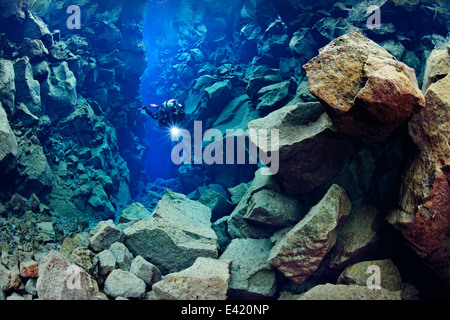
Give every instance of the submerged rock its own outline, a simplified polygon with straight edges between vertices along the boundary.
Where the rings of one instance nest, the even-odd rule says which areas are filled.
[[[359,261],[371,252],[379,238],[378,232],[382,222],[378,215],[376,208],[366,205],[353,205],[348,218],[342,225],[338,232],[338,237],[335,245],[332,250],[331,257],[330,266],[338,268],[353,261]]]
[[[381,287],[391,291],[397,291],[402,289],[402,280],[399,272],[392,260],[388,259],[383,260],[365,261],[357,263],[348,267],[342,272],[337,281],[337,284],[355,285],[366,286],[368,278],[372,275],[372,271],[368,268],[375,266],[379,268],[380,272],[380,285]]]
[[[43,111],[50,116],[51,121],[52,120],[69,115],[73,111],[77,101],[76,84],[77,81],[73,73],[69,68],[67,62],[64,61],[59,64],[51,66],[51,74],[41,87],[42,97],[42,102],[44,106]]]
[[[112,244],[118,241],[121,241],[123,234],[114,224],[112,220],[103,221],[99,222],[95,228],[90,231],[90,246],[95,252],[99,252],[110,248]]]
[[[146,285],[143,280],[139,278],[135,275],[127,271],[117,269],[112,271],[110,275],[106,278],[104,290],[107,295],[116,298],[116,297],[133,298],[141,298],[145,293]]]
[[[382,288],[378,290],[369,289],[367,286],[354,285],[330,284],[329,284],[315,286],[302,295],[298,300],[401,300],[401,291],[392,291]]]
[[[389,222],[401,233],[413,250],[429,264],[436,273],[450,284],[450,268],[447,262],[450,256],[450,248],[446,245],[450,231],[450,187],[448,183],[450,176],[450,149],[448,143],[450,136],[450,131],[448,127],[448,115],[450,108],[450,98],[448,93],[450,85],[450,74],[446,77],[430,85],[425,96],[426,100],[426,106],[421,112],[413,117],[409,124],[409,134],[420,150],[419,154],[414,159],[403,175],[399,205],[399,209],[393,211],[389,218]]]
[[[304,65],[308,78],[311,93],[318,98],[338,129],[358,141],[370,142],[383,141],[395,129],[424,107],[424,97],[419,89],[414,70],[397,60],[383,48],[367,38],[359,31],[353,31],[334,40],[320,51],[319,55]]]
[[[427,60],[424,76],[422,91],[425,94],[430,85],[435,82],[443,78],[450,73],[450,45],[445,49],[440,50],[438,49],[433,50]]]
[[[0,84],[1,82],[0,91],[0,101],[4,109],[10,116],[14,113],[15,109],[15,95],[16,91],[15,86],[15,79],[14,66],[12,62],[4,59],[0,59]]]
[[[157,297],[167,300],[225,300],[227,297],[227,291],[230,280],[230,276],[231,260],[219,260],[210,258],[198,257],[192,266],[179,272],[169,274],[161,281],[154,284],[153,289]]]
[[[268,238],[273,232],[273,226],[268,229],[261,225],[257,225],[253,223],[245,218],[249,209],[249,203],[253,195],[257,192],[263,190],[270,190],[276,192],[280,192],[280,186],[273,176],[265,176],[261,174],[261,168],[255,172],[254,178],[250,186],[242,197],[240,201],[230,215],[226,220],[228,234],[233,238]]]
[[[227,259],[232,261],[231,276],[229,287],[231,292],[230,295],[234,298],[248,299],[269,298],[273,297],[276,291],[276,271],[274,267],[267,262],[268,255],[272,247],[272,242],[268,239],[233,239],[225,251],[220,257],[220,259]]]
[[[267,261],[274,266],[287,277],[296,283],[301,284],[311,276],[317,269],[324,258],[336,242],[338,227],[342,220],[346,219],[351,210],[351,203],[346,194],[344,189],[334,184],[328,191],[321,201],[310,210],[304,218],[284,235],[274,246],[271,250]]]
[[[334,127],[330,119],[323,111],[319,103],[301,103],[295,105],[287,106],[271,113],[266,117],[254,120],[248,123],[248,128],[256,130],[265,129],[269,132],[267,141],[250,136],[250,140],[265,154],[277,152],[279,156],[278,172],[273,172],[280,183],[284,188],[287,194],[295,194],[308,193],[329,180],[335,176],[341,167],[349,148],[349,144],[336,135]],[[272,129],[279,130],[279,139],[272,142],[270,133]],[[277,148],[276,141],[280,147]]]
[[[104,294],[99,291],[96,281],[87,273],[82,269],[74,265],[65,257],[56,251],[52,250],[43,260],[39,267],[39,275],[36,286],[39,298],[43,300],[96,300],[105,299]]]
[[[2,104],[0,101],[0,165],[2,173],[6,172],[15,167],[16,163],[16,159],[18,152],[18,146],[16,137],[11,128],[5,111],[2,106]]]
[[[185,196],[167,190],[157,206],[151,217],[140,221],[124,229],[126,245],[134,255],[140,255],[145,259],[157,266],[163,274],[179,271],[192,265],[196,258],[201,256],[215,258],[217,257],[217,236],[211,226],[211,209],[196,201],[190,200]]]

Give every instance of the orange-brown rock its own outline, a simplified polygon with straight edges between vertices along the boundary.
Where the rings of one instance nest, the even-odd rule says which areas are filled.
[[[37,278],[39,275],[39,266],[37,262],[32,260],[29,261],[20,263],[20,274],[22,277],[26,277]]]
[[[400,208],[390,215],[389,220],[401,233],[416,253],[424,259],[446,282],[450,283],[450,147],[448,142],[450,138],[450,74],[443,79],[431,84],[425,96],[426,100],[425,108],[411,119],[409,126],[409,134],[421,151],[404,174],[400,198]]]
[[[383,48],[363,35],[360,31],[356,30],[336,39],[320,50],[318,55],[303,66],[307,74],[310,91],[322,104],[336,127],[342,132],[358,141],[369,142],[383,141],[391,132],[424,107],[424,98],[422,93],[419,89],[414,70],[398,60]]]

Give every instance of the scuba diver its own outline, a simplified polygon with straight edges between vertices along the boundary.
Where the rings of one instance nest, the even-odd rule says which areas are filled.
[[[151,107],[158,109],[156,113],[151,112],[147,106],[144,106],[138,110],[144,110],[149,116],[158,121],[158,125],[161,127],[167,127],[175,125],[180,126],[184,123],[185,117],[184,106],[175,99],[171,99],[171,100],[164,102],[162,106],[154,104],[150,104]]]

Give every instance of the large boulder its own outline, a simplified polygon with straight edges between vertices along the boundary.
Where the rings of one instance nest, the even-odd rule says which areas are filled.
[[[425,94],[430,85],[435,82],[441,79],[450,73],[450,45],[448,45],[446,49],[441,50],[437,49],[433,50],[427,60],[426,68],[425,69],[423,83],[422,88],[422,92]]]
[[[198,257],[192,266],[179,272],[168,274],[162,281],[155,283],[152,287],[157,297],[166,300],[225,300],[227,297],[227,291],[230,280],[230,275],[231,261],[223,259],[219,260],[210,258]]]
[[[450,187],[448,182],[450,178],[450,149],[448,143],[450,135],[448,115],[450,111],[450,98],[449,94],[450,80],[450,74],[429,86],[426,95],[426,106],[421,112],[413,117],[409,124],[409,133],[413,140],[420,150],[418,154],[404,173],[402,180],[399,208],[389,216],[389,222],[401,233],[413,250],[429,264],[446,282],[450,284],[450,268],[448,262],[450,258],[450,249],[447,244],[450,231]]]
[[[334,40],[319,51],[319,55],[304,65],[308,79],[311,93],[318,98],[338,129],[358,141],[369,142],[383,141],[395,129],[424,107],[424,97],[419,89],[414,70],[398,60],[383,48],[364,36],[358,29]]]
[[[152,216],[136,223],[124,229],[126,245],[135,256],[140,255],[145,259],[154,264],[164,274],[175,272],[179,271],[192,265],[198,256],[217,258],[217,236],[211,226],[211,210],[197,201],[189,200],[186,196],[166,190],[163,197],[159,202]]]
[[[227,259],[232,261],[231,278],[229,286],[230,294],[233,298],[249,299],[268,298],[273,297],[276,291],[276,269],[266,261],[272,246],[272,242],[268,239],[248,239],[233,239],[225,251],[220,257],[220,259]]]
[[[278,154],[279,160],[279,166],[272,164],[272,171],[285,190],[287,194],[300,194],[310,192],[335,176],[341,168],[349,148],[348,143],[336,135],[336,130],[331,121],[319,103],[300,103],[293,105],[287,106],[271,113],[265,117],[250,121],[247,126],[251,130],[268,130],[267,139],[258,139],[258,135],[250,135],[250,141],[256,145],[263,154],[271,152],[274,159],[274,154]],[[272,142],[271,129],[279,131],[279,139]]]
[[[39,298],[43,300],[98,300],[107,298],[99,290],[96,281],[86,272],[81,268],[76,266],[68,259],[56,251],[52,250],[48,254],[39,265],[39,275],[36,286]]]
[[[341,222],[346,219],[351,209],[351,203],[344,189],[334,184],[328,191],[321,201],[311,209],[303,219],[290,230],[275,244],[271,250],[268,258],[268,262],[273,265],[288,278],[299,284],[303,283],[306,280],[318,269],[319,265],[336,242],[337,238],[338,227]]]

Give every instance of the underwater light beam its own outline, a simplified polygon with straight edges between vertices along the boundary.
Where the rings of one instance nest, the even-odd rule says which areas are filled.
[[[171,126],[169,130],[173,142],[173,140],[178,140],[180,138],[181,134],[181,129],[176,126]]]

